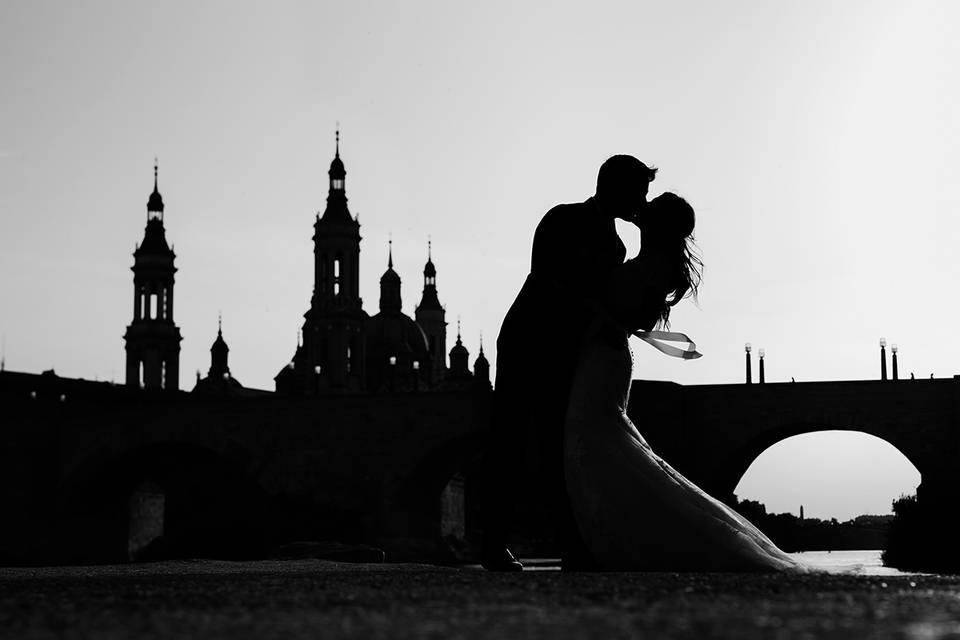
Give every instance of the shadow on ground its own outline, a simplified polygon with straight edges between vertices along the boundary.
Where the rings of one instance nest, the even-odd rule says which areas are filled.
[[[797,576],[710,574],[526,572],[522,574],[492,574],[479,570],[404,564],[351,564],[312,560],[231,563],[216,561],[169,562],[118,566],[0,569],[0,638],[94,637],[99,638],[307,638],[602,638],[633,637],[682,638],[723,637],[737,638],[808,637],[942,638],[960,633],[960,578],[928,575],[885,577],[816,574]]]

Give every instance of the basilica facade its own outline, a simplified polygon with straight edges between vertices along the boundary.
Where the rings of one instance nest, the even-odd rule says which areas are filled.
[[[388,247],[387,268],[380,279],[379,311],[372,315],[364,310],[360,292],[360,224],[348,209],[345,184],[346,170],[339,153],[339,132],[335,153],[328,172],[329,184],[326,206],[322,214],[317,214],[314,224],[314,286],[309,308],[304,315],[301,341],[290,360],[275,377],[277,393],[298,395],[443,389],[475,383],[489,385],[489,365],[481,350],[475,365],[476,373],[470,373],[467,352],[458,333],[447,367],[447,322],[437,289],[437,269],[433,262],[429,246],[423,273],[423,291],[413,319],[402,311],[401,277],[393,268],[392,241]]]
[[[421,298],[412,318],[402,311],[401,276],[394,270],[392,240],[387,251],[387,267],[380,279],[379,311],[372,315],[364,309],[360,293],[360,223],[349,211],[345,186],[346,170],[339,153],[339,135],[337,131],[335,154],[328,172],[328,196],[323,214],[317,213],[313,227],[314,257],[314,288],[296,349],[274,378],[276,393],[293,396],[445,390],[473,387],[490,388],[489,367],[481,345],[472,373],[458,326],[455,344],[448,353],[446,310],[439,300],[436,269],[428,243]],[[124,337],[127,351],[126,385],[136,387],[166,390],[177,390],[181,334],[173,318],[174,253],[166,241],[163,220],[164,204],[159,192],[156,166],[154,188],[149,198],[144,240],[134,252],[134,314]],[[229,350],[220,328],[211,349],[211,366],[205,378],[198,373],[194,393],[244,395],[249,392],[231,375],[227,360]]]

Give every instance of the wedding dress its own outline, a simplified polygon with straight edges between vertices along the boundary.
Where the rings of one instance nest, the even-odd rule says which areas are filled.
[[[805,570],[801,564],[777,548],[764,534],[733,510],[702,491],[653,452],[637,428],[625,414],[632,373],[632,358],[625,331],[598,319],[583,346],[569,400],[565,426],[564,459],[566,486],[574,517],[589,551],[602,570],[709,571],[762,571]]]

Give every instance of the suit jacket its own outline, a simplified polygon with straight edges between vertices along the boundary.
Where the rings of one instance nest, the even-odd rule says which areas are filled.
[[[532,385],[541,384],[546,392],[563,392],[556,384],[570,384],[581,340],[592,315],[591,305],[600,303],[605,292],[610,273],[624,262],[626,250],[616,231],[614,218],[602,215],[593,199],[580,203],[558,205],[546,213],[536,229],[532,250],[530,274],[506,316],[498,336],[497,388],[522,385],[529,391]]]

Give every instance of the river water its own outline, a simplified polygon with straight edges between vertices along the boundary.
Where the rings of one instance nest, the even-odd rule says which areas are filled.
[[[812,551],[789,554],[802,562],[814,568],[826,571],[830,573],[882,576],[910,575],[893,568],[883,566],[881,560],[881,550],[848,550],[846,551]]]

